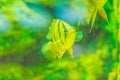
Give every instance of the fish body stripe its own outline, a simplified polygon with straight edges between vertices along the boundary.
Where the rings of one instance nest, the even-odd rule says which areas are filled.
[[[49,38],[47,39],[49,39],[51,43],[50,42],[49,46],[46,46],[46,49],[48,47],[50,48],[48,49],[52,51],[46,51],[46,52],[50,52],[54,53],[54,54],[55,56],[55,53],[57,58],[61,58],[65,52],[65,51],[69,51],[71,56],[72,54],[72,48],[71,48],[74,42],[76,35],[75,29],[71,26],[65,22],[57,19],[54,19],[51,24],[49,28]],[[45,54],[49,54],[51,53],[47,53]]]

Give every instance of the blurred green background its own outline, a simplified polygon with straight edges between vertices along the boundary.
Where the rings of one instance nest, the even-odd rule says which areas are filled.
[[[87,8],[85,6],[82,2],[78,3],[78,2],[83,0],[75,0],[72,3],[73,0],[0,0],[0,80],[120,80],[120,65],[119,61],[120,57],[119,53],[120,31],[120,1],[118,0],[107,0],[107,1],[104,7],[108,17],[109,22],[108,24],[104,22],[101,18],[97,17],[95,22],[94,27],[91,33],[89,33],[90,27],[90,25],[86,25],[82,22],[85,18]],[[79,27],[79,29],[83,34],[83,38],[78,42],[73,44],[73,51],[74,59],[71,59],[68,55],[64,55],[62,59],[58,60],[50,61],[45,58],[41,51],[42,46],[46,43],[46,36],[48,32],[48,28],[50,24],[53,19],[58,19],[62,20],[75,27]],[[79,26],[78,24],[79,21]]]

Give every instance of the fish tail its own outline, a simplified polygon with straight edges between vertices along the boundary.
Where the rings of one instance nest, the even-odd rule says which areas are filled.
[[[91,32],[93,27],[96,17],[97,11],[99,10],[96,9],[93,15],[91,26],[91,28],[89,32],[90,34]]]

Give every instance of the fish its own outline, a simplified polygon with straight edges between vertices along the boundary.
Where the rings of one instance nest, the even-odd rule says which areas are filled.
[[[73,52],[72,47],[75,41],[76,35],[76,29],[75,31],[74,27],[70,26],[70,25],[63,21],[58,19],[54,19],[49,27],[49,31],[47,35],[48,42],[46,43],[42,49],[42,53],[44,54],[46,58],[51,59],[61,59],[65,52],[68,52],[72,58],[73,56]]]
[[[71,4],[75,9],[75,7],[81,9],[81,7],[85,6],[84,7],[86,8],[86,12],[83,14],[86,14],[85,17],[86,18],[84,22],[86,22],[84,23],[88,25],[89,23],[91,27],[89,33],[91,32],[95,22],[96,16],[98,16],[106,22],[109,23],[107,15],[105,11],[104,6],[107,1],[108,0],[71,0]],[[79,21],[78,22],[79,24]]]
[[[95,21],[97,15],[103,19],[104,21],[108,23],[108,20],[107,15],[104,9],[104,6],[107,0],[85,0],[87,5],[88,5],[89,10],[88,10],[87,14],[86,23],[89,24],[91,20],[91,28],[89,32],[91,32],[92,29],[94,25]]]

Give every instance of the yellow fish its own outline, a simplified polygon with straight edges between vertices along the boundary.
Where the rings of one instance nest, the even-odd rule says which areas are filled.
[[[105,11],[103,7],[105,4],[107,0],[86,0],[86,2],[88,6],[89,9],[87,15],[86,23],[89,24],[91,20],[91,26],[90,33],[92,29],[95,21],[96,15],[100,16],[101,18],[107,22],[108,22],[108,19]]]
[[[79,9],[81,8],[79,7],[83,7],[83,6],[87,8],[85,9],[89,9],[85,11],[87,11],[86,19],[86,23],[89,24],[90,24],[91,21],[91,26],[90,33],[94,25],[95,20],[97,15],[102,18],[102,19],[108,23],[108,19],[105,11],[104,8],[103,8],[107,0],[70,0],[71,2],[72,7]]]
[[[61,59],[63,55],[66,51],[73,57],[73,54],[72,47],[74,43],[76,35],[76,32],[74,28],[65,22],[57,19],[54,19],[51,24],[49,28],[49,32],[47,36],[48,41],[49,40],[47,44],[43,46],[45,47],[42,48],[42,51],[46,58],[51,59],[49,58],[54,59],[58,58]]]

